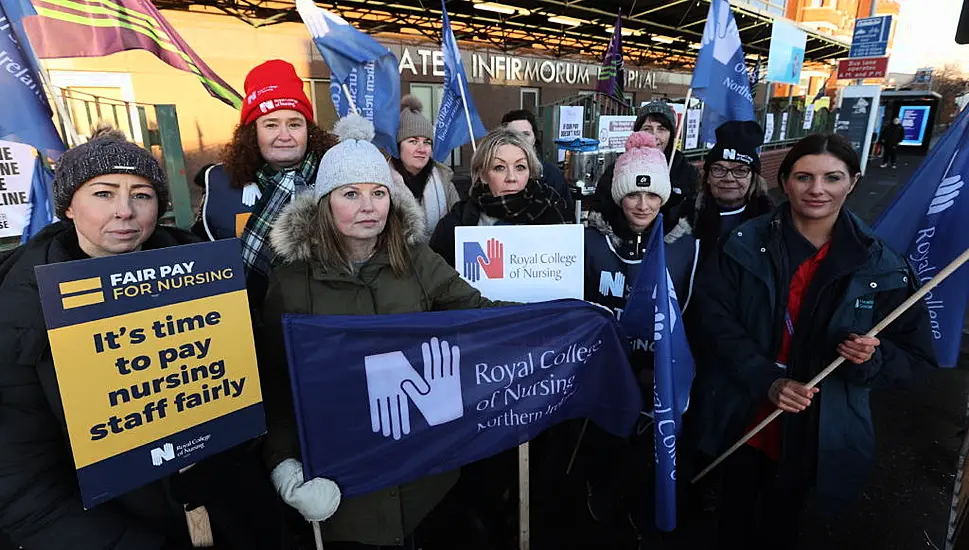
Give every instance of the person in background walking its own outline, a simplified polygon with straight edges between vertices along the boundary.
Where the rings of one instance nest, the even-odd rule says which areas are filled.
[[[478,308],[503,304],[485,299],[425,244],[424,214],[410,190],[393,182],[390,168],[381,152],[371,142],[374,136],[373,124],[353,113],[338,122],[333,132],[342,140],[323,156],[313,191],[302,194],[283,210],[271,233],[272,244],[282,263],[274,268],[265,305],[265,324],[259,364],[268,428],[266,459],[272,471],[272,480],[283,500],[309,521],[323,521],[327,550],[361,550],[387,548],[451,550],[450,537],[440,532],[454,528],[450,521],[424,521],[435,513],[451,514],[454,507],[439,505],[460,476],[456,469],[342,501],[339,486],[324,478],[305,479],[299,458],[300,447],[282,330],[283,314],[336,315],[367,315]]]
[[[904,139],[904,129],[899,118],[895,117],[883,130],[881,136],[881,141],[883,148],[883,161],[880,168],[885,168],[890,164],[893,169],[897,168],[897,150],[899,145]]]
[[[667,159],[674,159],[670,170],[671,194],[669,199],[662,208],[666,234],[673,230],[683,215],[683,209],[691,205],[696,195],[700,179],[700,173],[675,146],[676,123],[677,117],[672,107],[666,101],[653,101],[641,107],[633,128],[634,132],[645,131],[654,135],[658,148],[663,151]],[[592,202],[602,204],[605,209],[612,200],[607,191],[599,191],[600,187],[605,190],[611,187],[614,166],[609,166],[600,177]]]
[[[746,222],[729,235],[699,275],[692,305],[696,314],[687,318],[696,342],[697,376],[692,393],[699,448],[712,457],[720,454],[778,407],[785,413],[724,462],[719,507],[720,549],[796,549],[799,525],[809,497],[825,512],[835,514],[864,487],[876,455],[869,399],[871,389],[907,385],[936,366],[928,310],[921,300],[875,337],[863,336],[915,292],[919,281],[905,257],[887,247],[863,222],[844,208],[845,200],[860,180],[860,160],[848,140],[841,136],[813,134],[796,143],[779,168],[778,181],[789,200],[774,213]],[[805,385],[839,355],[847,361],[814,389]]]
[[[425,228],[428,238],[439,222],[459,200],[459,195],[452,181],[453,173],[451,169],[432,159],[434,128],[430,121],[422,113],[423,106],[419,99],[411,94],[401,100],[400,123],[397,135],[399,158],[391,158],[392,175],[396,182],[409,189],[423,209],[425,216]]]
[[[567,206],[570,212],[574,209],[574,201],[565,176],[555,163],[542,159],[541,145],[538,139],[538,125],[534,114],[527,109],[511,110],[503,116],[501,123],[503,127],[512,130],[519,131],[534,148],[541,161],[542,169],[540,181],[555,191],[566,200]]]
[[[210,240],[240,237],[243,244],[243,256],[251,306],[257,311],[265,294],[273,258],[268,239],[269,231],[282,208],[291,201],[295,194],[312,186],[320,158],[335,142],[334,138],[314,124],[312,105],[303,90],[303,84],[292,65],[282,60],[270,60],[252,69],[245,79],[245,97],[239,124],[225,150],[223,163],[205,167],[194,180],[205,187],[198,220],[192,231],[202,238]]]
[[[701,242],[701,258],[705,258],[716,248],[718,241],[744,222],[770,212],[775,208],[767,193],[767,181],[760,175],[761,165],[758,149],[763,143],[764,135],[759,125],[752,121],[728,121],[716,129],[716,142],[705,158],[702,184],[694,202],[683,209],[681,222],[686,220],[694,236]],[[671,231],[674,236],[685,228],[681,223]]]

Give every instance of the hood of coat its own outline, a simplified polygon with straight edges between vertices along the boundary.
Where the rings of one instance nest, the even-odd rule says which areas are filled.
[[[630,239],[625,239],[616,233],[612,225],[601,212],[596,211],[592,211],[588,214],[587,221],[587,226],[596,230],[608,238],[614,249],[619,250],[623,249],[628,246],[635,246]],[[684,236],[692,234],[692,228],[687,219],[681,218],[675,227],[664,236],[664,241],[668,244],[672,244]]]
[[[284,262],[311,261],[313,249],[321,244],[317,226],[314,222],[319,201],[310,191],[297,196],[280,214],[270,233],[270,241],[275,252]],[[390,189],[392,204],[403,212],[405,236],[409,245],[416,245],[426,240],[424,211],[406,186],[394,184]]]

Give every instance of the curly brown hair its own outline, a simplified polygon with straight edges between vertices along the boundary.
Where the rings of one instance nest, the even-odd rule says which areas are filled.
[[[232,140],[223,150],[222,161],[230,178],[230,185],[235,188],[242,188],[253,180],[257,171],[265,163],[258,146],[256,122],[238,125],[234,131]],[[308,136],[307,141],[307,154],[314,154],[318,160],[330,148],[339,142],[337,137],[321,129],[313,122],[307,121]]]

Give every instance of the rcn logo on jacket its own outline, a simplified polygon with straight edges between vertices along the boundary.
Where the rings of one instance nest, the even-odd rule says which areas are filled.
[[[484,249],[480,242],[464,242],[464,258],[463,273],[465,278],[473,283],[481,279],[482,271],[487,279],[504,279],[504,244],[496,239],[489,239]]]

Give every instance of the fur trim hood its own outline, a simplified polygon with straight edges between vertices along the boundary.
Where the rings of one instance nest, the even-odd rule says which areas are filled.
[[[318,201],[312,192],[304,192],[299,195],[281,212],[270,233],[270,242],[276,254],[286,263],[301,261],[308,262],[312,260],[312,250],[319,244],[318,229],[314,222]],[[426,241],[424,212],[417,201],[406,187],[396,184],[390,187],[391,199],[393,206],[402,210],[404,219],[405,231],[408,244],[415,245]]]
[[[587,221],[587,226],[596,230],[606,236],[612,244],[615,249],[620,249],[624,244],[624,239],[616,234],[612,226],[605,218],[602,213],[596,211],[592,211],[588,214]],[[686,218],[681,218],[673,229],[664,236],[664,240],[666,244],[672,244],[684,236],[692,234],[692,227]]]

